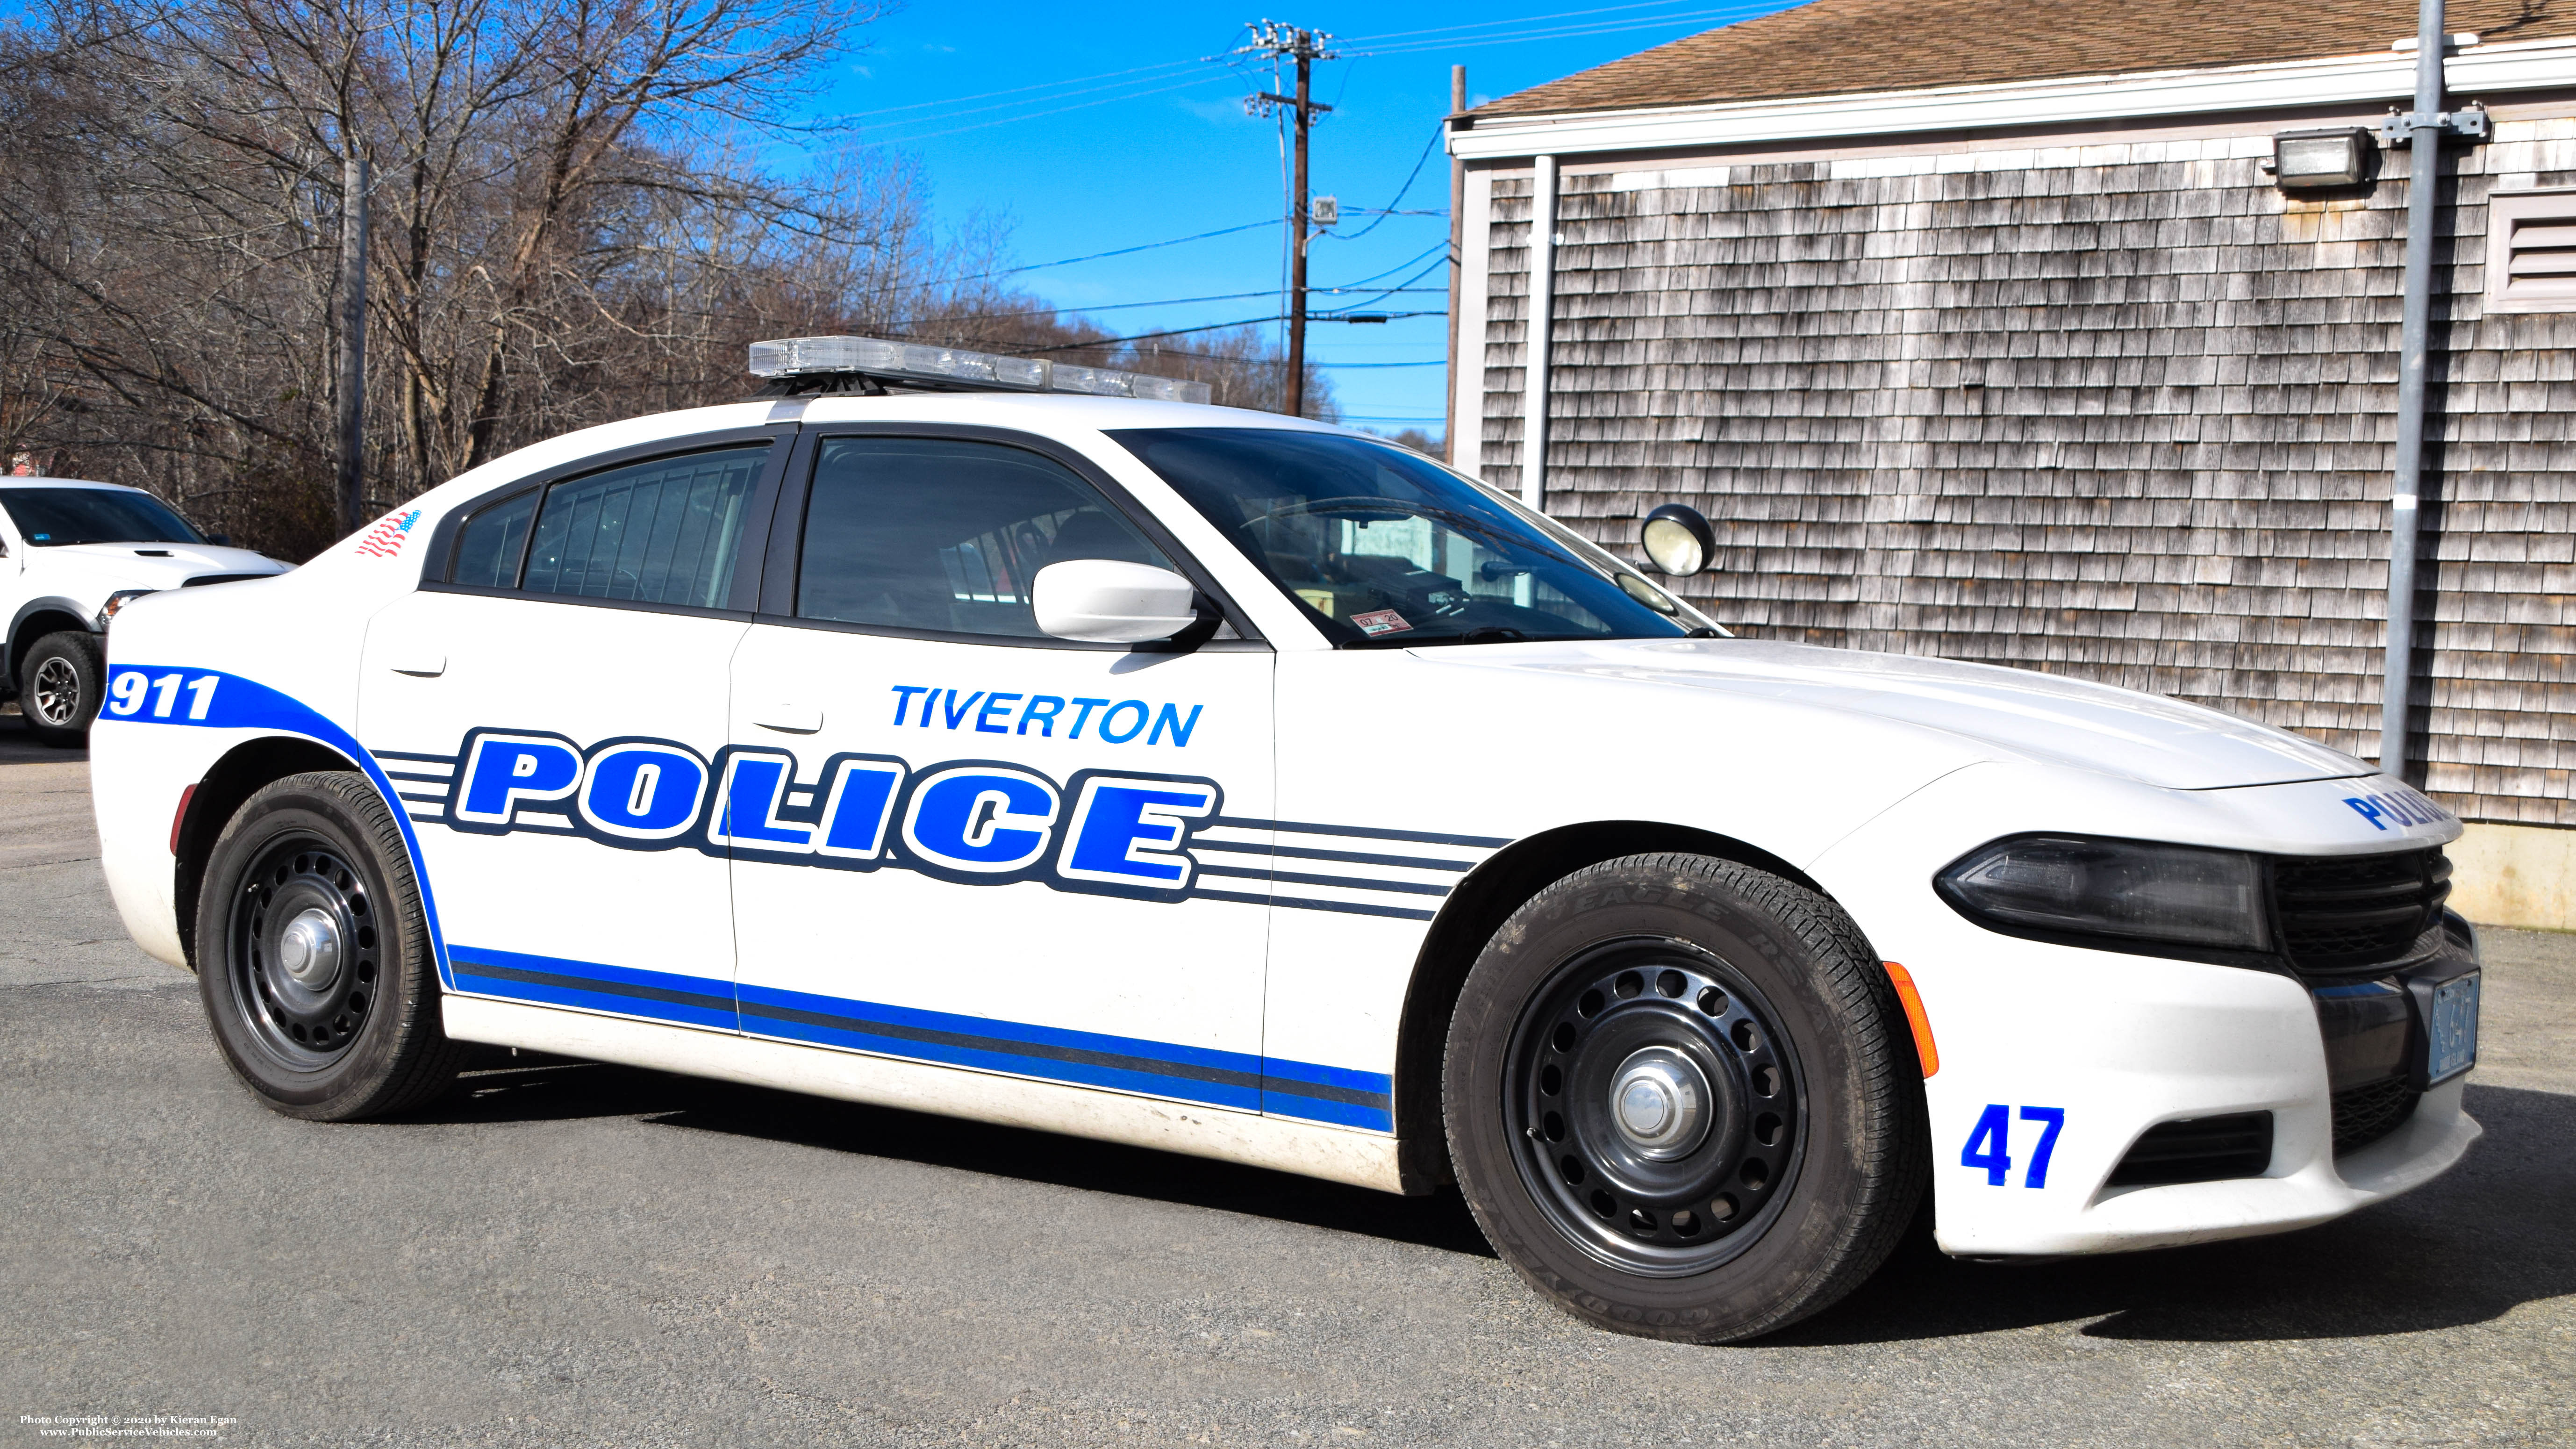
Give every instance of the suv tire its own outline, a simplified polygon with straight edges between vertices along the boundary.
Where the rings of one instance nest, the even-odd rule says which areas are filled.
[[[466,1049],[443,1036],[439,983],[411,863],[397,821],[369,781],[352,772],[313,772],[283,778],[254,793],[227,822],[208,857],[195,935],[201,996],[219,1045],[236,1075],[266,1105],[282,1114],[314,1120],[346,1121],[395,1113],[435,1098],[456,1076]]]
[[[1470,971],[1450,1027],[1443,1083],[1444,1120],[1458,1182],[1486,1238],[1525,1280],[1577,1316],[1615,1331],[1686,1342],[1727,1342],[1769,1333],[1836,1302],[1877,1270],[1905,1232],[1929,1177],[1928,1140],[1914,1046],[1887,975],[1855,923],[1826,897],[1735,862],[1685,853],[1618,858],[1574,873],[1543,890],[1507,919]]]
[[[81,748],[102,704],[103,658],[97,639],[83,632],[61,631],[39,637],[20,662],[18,684],[20,707],[30,733],[40,742],[62,748]]]

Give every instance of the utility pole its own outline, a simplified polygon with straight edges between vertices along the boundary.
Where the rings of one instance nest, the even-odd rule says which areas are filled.
[[[1304,404],[1304,345],[1307,316],[1306,259],[1310,208],[1308,152],[1309,131],[1315,119],[1333,108],[1311,100],[1311,67],[1315,61],[1338,58],[1324,47],[1332,36],[1264,19],[1251,26],[1255,40],[1237,51],[1294,60],[1296,77],[1293,97],[1264,92],[1247,98],[1247,112],[1264,118],[1280,107],[1290,109],[1294,125],[1293,178],[1289,219],[1292,235],[1286,413],[1302,417]]]
[[[368,249],[368,164],[352,144],[350,154],[344,158],[338,310],[339,354],[337,361],[338,460],[337,479],[343,532],[355,533],[366,521],[362,458],[364,403],[364,336],[366,324],[365,280]]]
[[[2415,110],[2391,115],[2381,124],[2383,142],[2411,148],[2397,424],[2393,479],[2382,721],[2378,764],[2381,772],[2403,781],[2407,770],[2423,467],[2427,428],[2427,375],[2431,334],[2431,297],[2439,202],[2440,150],[2446,137],[2482,142],[2490,135],[2489,119],[2481,104],[2460,112],[2442,112],[2447,44],[2445,0],[2420,0]]]
[[[1464,162],[1453,154],[1450,163],[1447,352],[1448,361],[1443,452],[1444,461],[1454,464],[1457,456],[1458,399],[1461,387],[1459,322],[1462,263],[1464,183]],[[1454,126],[1466,109],[1467,90],[1465,65],[1452,65],[1450,118],[1443,126]]]

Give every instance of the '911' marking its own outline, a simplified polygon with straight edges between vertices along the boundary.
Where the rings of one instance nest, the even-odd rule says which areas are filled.
[[[154,677],[139,669],[116,670],[110,682],[107,713],[114,717],[172,719],[183,692],[191,696],[184,718],[204,722],[209,716],[221,676],[207,673],[189,681],[182,672],[173,671]]]
[[[1988,1186],[2005,1186],[2013,1163],[2009,1150],[2011,1108],[2000,1103],[1985,1106],[1959,1158],[1962,1166],[1985,1171]],[[2060,1107],[2022,1106],[2019,1110],[2020,1121],[2042,1123],[2042,1131],[2033,1147],[2023,1183],[2026,1188],[2044,1188],[2054,1148],[2065,1124],[2066,1110]]]

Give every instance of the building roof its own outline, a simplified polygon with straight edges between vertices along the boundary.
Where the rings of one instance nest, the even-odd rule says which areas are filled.
[[[2223,67],[2381,52],[2417,31],[2417,6],[2408,0],[2086,0],[1813,0],[1792,9],[1699,34],[1491,102],[1474,114],[1499,117],[1917,89],[2131,72]],[[2479,34],[2488,43],[2576,36],[2576,0],[2451,0],[2448,29]]]

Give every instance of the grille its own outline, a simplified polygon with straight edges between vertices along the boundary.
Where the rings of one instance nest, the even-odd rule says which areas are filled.
[[[2300,973],[2336,976],[2383,967],[2421,953],[2428,932],[2439,932],[2439,910],[2449,891],[2451,865],[2439,849],[2354,857],[2283,858],[2272,861],[2273,906],[2283,949]]]
[[[181,587],[194,587],[254,579],[273,577],[271,573],[261,572],[259,573],[224,573],[193,576],[183,581]]]
[[[2142,1135],[2109,1176],[2108,1186],[2166,1185],[2262,1176],[2269,1169],[2273,1148],[2274,1123],[2271,1112],[2250,1112],[2158,1124]]]
[[[2386,1137],[2407,1121],[2415,1109],[2420,1095],[2402,1078],[2391,1079],[2335,1093],[2331,1099],[2335,1154],[2339,1157],[2361,1149]]]

